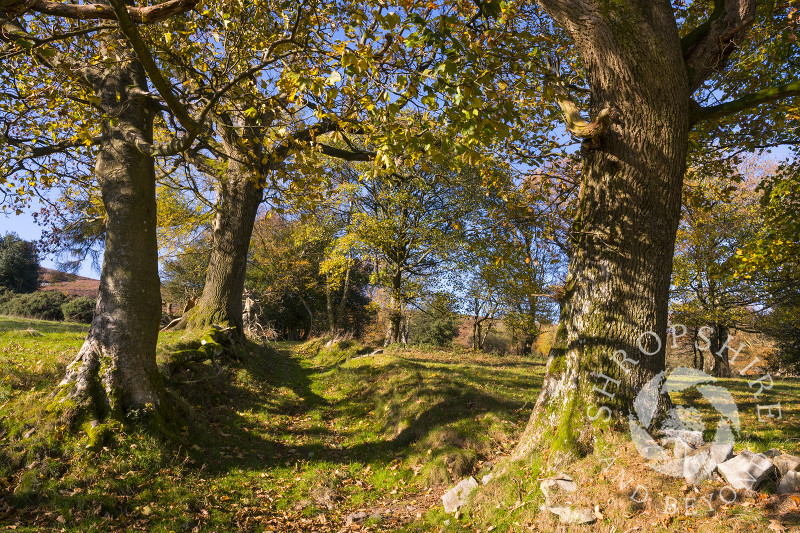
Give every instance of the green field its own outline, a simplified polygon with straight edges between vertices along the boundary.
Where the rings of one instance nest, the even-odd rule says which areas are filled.
[[[453,351],[393,349],[372,356],[369,349],[347,342],[326,348],[321,341],[253,346],[237,360],[224,363],[221,374],[207,363],[197,365],[167,383],[182,407],[176,414],[180,434],[172,443],[116,426],[102,449],[91,449],[88,435],[69,429],[47,410],[48,398],[83,341],[86,326],[0,317],[0,460],[0,525],[22,531],[245,531],[286,530],[341,531],[349,514],[361,511],[380,514],[359,523],[354,529],[423,531],[462,530],[526,530],[525,521],[542,528],[557,528],[552,518],[538,512],[537,477],[545,474],[530,466],[523,468],[517,494],[495,487],[488,491],[493,503],[456,518],[443,513],[439,497],[459,479],[488,472],[492,463],[509,454],[524,427],[541,383],[544,368],[541,360]],[[798,453],[800,383],[796,380],[779,381],[756,401],[746,381],[732,379],[724,383],[733,393],[742,414],[742,446],[760,450],[775,446]],[[682,531],[703,526],[702,520],[665,522],[656,516],[634,516],[625,509],[592,527],[602,531],[638,523],[654,530]],[[782,399],[782,419],[756,424],[755,404],[769,397]],[[162,336],[158,358],[163,365],[173,346],[182,341],[180,332]],[[741,523],[755,531],[770,523],[764,512],[751,513]],[[703,400],[689,395],[679,400],[704,412]],[[597,465],[577,464],[576,478],[591,474]],[[726,514],[720,512],[707,524],[719,524]]]

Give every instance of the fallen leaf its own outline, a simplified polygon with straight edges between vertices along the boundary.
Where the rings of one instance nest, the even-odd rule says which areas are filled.
[[[784,526],[779,522],[775,520],[770,520],[770,524],[769,524],[768,528],[770,531],[774,531],[778,533],[785,532],[786,530]]]

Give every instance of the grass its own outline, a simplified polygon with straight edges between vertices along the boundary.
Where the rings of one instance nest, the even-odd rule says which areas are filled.
[[[0,509],[0,523],[24,531],[58,530],[75,531],[139,530],[158,531],[252,531],[293,529],[339,530],[348,514],[362,509],[382,511],[382,518],[370,527],[389,530],[412,528],[453,482],[481,468],[486,461],[509,450],[524,427],[541,378],[543,363],[519,358],[393,349],[370,357],[362,347],[348,342],[327,348],[319,342],[256,347],[240,361],[227,363],[221,376],[196,383],[180,384],[187,378],[217,374],[199,364],[171,386],[191,407],[183,428],[182,444],[169,446],[153,438],[115,427],[109,444],[97,452],[86,449],[87,436],[71,434],[46,412],[47,396],[82,343],[85,326],[0,317],[4,396],[0,410],[0,481],[5,507]],[[165,363],[174,347],[187,341],[173,332],[159,341],[159,362]]]
[[[341,531],[349,513],[379,511],[380,519],[369,518],[359,526],[366,531],[481,531],[564,530],[548,512],[540,512],[539,479],[551,474],[536,457],[515,464],[497,462],[509,453],[524,428],[541,383],[544,368],[541,360],[416,348],[392,349],[377,353],[349,340],[328,346],[320,340],[252,347],[237,361],[225,362],[221,375],[210,364],[197,364],[173,378],[169,388],[185,402],[185,413],[179,415],[180,441],[170,443],[114,425],[103,449],[87,449],[88,436],[70,431],[45,410],[49,395],[83,341],[86,326],[0,317],[0,525],[20,531]],[[598,443],[597,453],[568,467],[582,489],[574,501],[598,506],[605,517],[589,530],[718,531],[724,527],[744,531],[763,531],[773,519],[789,524],[792,518],[774,511],[775,500],[742,497],[743,505],[716,505],[713,516],[663,513],[667,496],[688,494],[681,479],[661,478],[646,466],[629,442],[609,434]],[[722,380],[721,384],[734,395],[742,417],[742,434],[737,446],[762,451],[775,446],[798,454],[800,380],[780,380],[756,399],[746,380]],[[466,475],[480,477],[492,469],[499,477],[484,487],[458,518],[443,514],[441,494]],[[179,331],[160,337],[158,359],[164,365],[174,350],[192,341]],[[756,424],[755,404],[772,402],[781,399],[782,419]],[[702,412],[709,427],[713,420],[708,404],[700,395],[686,392],[674,401]],[[637,483],[647,487],[652,501],[638,506],[629,498]],[[600,460],[604,457],[616,458],[612,469]],[[703,491],[717,490],[711,483]]]

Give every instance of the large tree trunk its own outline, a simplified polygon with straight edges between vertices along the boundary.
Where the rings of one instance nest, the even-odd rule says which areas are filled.
[[[729,327],[724,324],[714,324],[714,333],[710,341],[710,349],[714,363],[713,368],[713,373],[715,377],[727,378],[731,376],[728,348]]]
[[[402,323],[403,319],[401,291],[402,285],[402,275],[399,271],[393,274],[392,281],[391,294],[389,306],[388,327],[385,341],[385,345],[402,342]]]
[[[93,418],[120,417],[130,410],[151,411],[163,405],[164,392],[155,357],[161,310],[160,286],[157,259],[155,182],[154,162],[123,139],[131,133],[152,142],[154,111],[142,96],[148,89],[142,66],[116,44],[108,48],[116,55],[108,60],[112,65],[98,79],[97,94],[106,110],[115,110],[112,120],[105,120],[95,170],[106,213],[105,250],[95,314],[86,340],[74,361],[69,365],[56,397],[56,402],[75,406]]]
[[[226,151],[229,155],[225,177],[220,182],[217,209],[213,225],[213,235],[211,253],[203,292],[195,307],[188,315],[189,328],[202,328],[212,324],[234,328],[232,336],[241,338],[243,334],[242,303],[249,245],[258,209],[262,199],[263,191],[256,177],[249,172],[242,156],[232,142],[225,143]]]
[[[528,426],[515,453],[518,458],[545,443],[551,450],[550,461],[557,463],[592,451],[598,427],[626,420],[638,390],[665,367],[664,342],[657,342],[652,331],[665,341],[669,287],[689,129],[689,87],[676,26],[669,2],[627,2],[611,4],[586,0],[594,7],[580,13],[565,12],[569,7],[557,1],[544,2],[558,22],[570,32],[586,66],[594,114],[610,105],[620,119],[592,142],[585,142],[582,148],[583,168],[578,213],[572,229],[574,247],[565,288],[565,300],[543,387]],[[668,398],[661,396],[655,411],[659,414],[668,404]],[[623,361],[623,354],[639,364]]]

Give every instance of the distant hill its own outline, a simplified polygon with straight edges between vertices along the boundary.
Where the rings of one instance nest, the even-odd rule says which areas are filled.
[[[96,279],[87,278],[74,274],[66,273],[51,269],[40,267],[40,290],[46,291],[55,290],[59,291],[68,296],[96,298],[98,294],[100,281]]]

